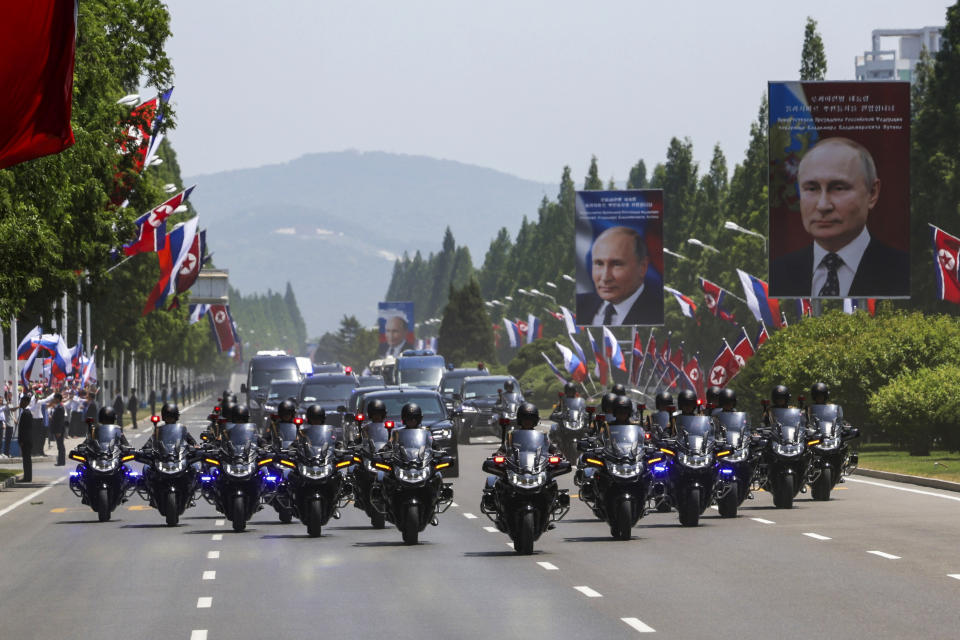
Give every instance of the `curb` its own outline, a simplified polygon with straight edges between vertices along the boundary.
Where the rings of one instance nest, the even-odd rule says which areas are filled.
[[[17,478],[16,476],[10,476],[4,480],[3,484],[3,488],[11,488],[15,487]]]
[[[860,475],[873,478],[904,483],[956,492],[960,492],[960,483],[930,478],[896,473],[862,468],[858,468],[854,470],[853,475]]]

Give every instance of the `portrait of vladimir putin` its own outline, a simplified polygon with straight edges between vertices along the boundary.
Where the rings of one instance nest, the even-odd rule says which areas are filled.
[[[867,223],[881,196],[881,183],[873,157],[864,146],[846,137],[823,138],[807,152],[799,164],[797,178],[800,211],[803,227],[810,238],[810,244],[800,250],[771,259],[769,295],[828,298],[909,296],[909,253],[882,243],[870,234]]]
[[[577,294],[577,313],[579,322],[593,326],[663,324],[663,293],[662,284],[648,277],[649,257],[645,240],[641,234],[631,227],[615,226],[601,232],[593,242],[590,252],[591,257],[589,266],[594,292]]]
[[[413,348],[407,341],[408,325],[406,319],[401,315],[392,315],[385,320],[384,331],[385,341],[380,344],[378,350],[378,356],[382,357],[387,356],[398,357],[405,350]]]

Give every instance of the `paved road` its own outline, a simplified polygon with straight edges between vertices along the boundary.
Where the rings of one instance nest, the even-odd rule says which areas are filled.
[[[244,533],[236,534],[206,502],[188,511],[178,527],[170,528],[136,496],[104,524],[65,487],[63,470],[41,462],[37,470],[38,487],[0,492],[0,629],[4,638],[256,638],[271,637],[518,638],[565,637],[628,638],[648,631],[670,638],[812,637],[960,638],[960,494],[850,478],[828,503],[814,503],[802,496],[792,511],[775,510],[769,496],[760,492],[736,520],[722,520],[710,509],[697,529],[680,528],[675,514],[650,514],[640,521],[630,542],[617,542],[577,499],[567,519],[539,539],[534,557],[517,557],[480,511],[481,461],[494,445],[476,444],[461,448],[463,477],[455,481],[455,506],[421,535],[422,545],[405,548],[396,529],[372,530],[363,514],[349,505],[318,539],[309,539],[302,523],[280,524],[271,508],[257,513]],[[185,411],[185,421],[197,432],[209,405]]]

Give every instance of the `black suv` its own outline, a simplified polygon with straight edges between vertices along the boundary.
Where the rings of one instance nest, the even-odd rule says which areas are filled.
[[[470,437],[480,435],[500,435],[499,419],[502,414],[508,417],[515,418],[516,409],[523,400],[519,382],[511,376],[480,376],[464,377],[459,394],[455,397],[459,403],[456,409],[458,442],[469,445]],[[514,389],[512,394],[502,393],[506,381],[513,381]],[[504,397],[501,403],[501,392]]]

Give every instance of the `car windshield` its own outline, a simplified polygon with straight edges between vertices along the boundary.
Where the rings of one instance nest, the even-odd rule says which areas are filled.
[[[299,370],[294,366],[290,368],[272,369],[257,368],[252,371],[250,384],[248,388],[251,393],[267,389],[272,382],[287,381],[292,381],[297,382],[300,378]]]
[[[399,394],[395,395],[375,395],[370,399],[377,398],[385,403],[388,418],[399,421],[402,408],[405,404],[413,402],[419,405],[423,414],[424,421],[435,421],[445,418],[445,410],[440,398],[436,395]]]
[[[480,397],[496,397],[499,390],[503,389],[504,380],[485,380],[483,381],[471,381],[464,384],[463,389],[463,398],[468,399]],[[517,384],[514,380],[515,386]]]
[[[300,385],[299,382],[279,382],[281,383],[275,382],[271,383],[268,392],[268,400],[284,400],[288,398],[296,398],[298,394]]]
[[[377,376],[370,375],[366,376],[359,376],[359,386],[375,386],[384,385],[384,381],[383,377],[378,375]]]
[[[355,382],[341,381],[322,383],[312,382],[303,386],[300,399],[302,403],[319,402],[345,402],[350,396],[352,390],[357,386]]]
[[[444,376],[441,382],[441,392],[444,394],[450,394],[459,393],[464,378],[471,376],[478,375],[479,371],[469,371],[467,372],[463,372],[449,373]]]
[[[444,370],[440,367],[427,367],[423,368],[403,368],[398,371],[398,380],[400,384],[418,386],[435,387],[439,385]]]

